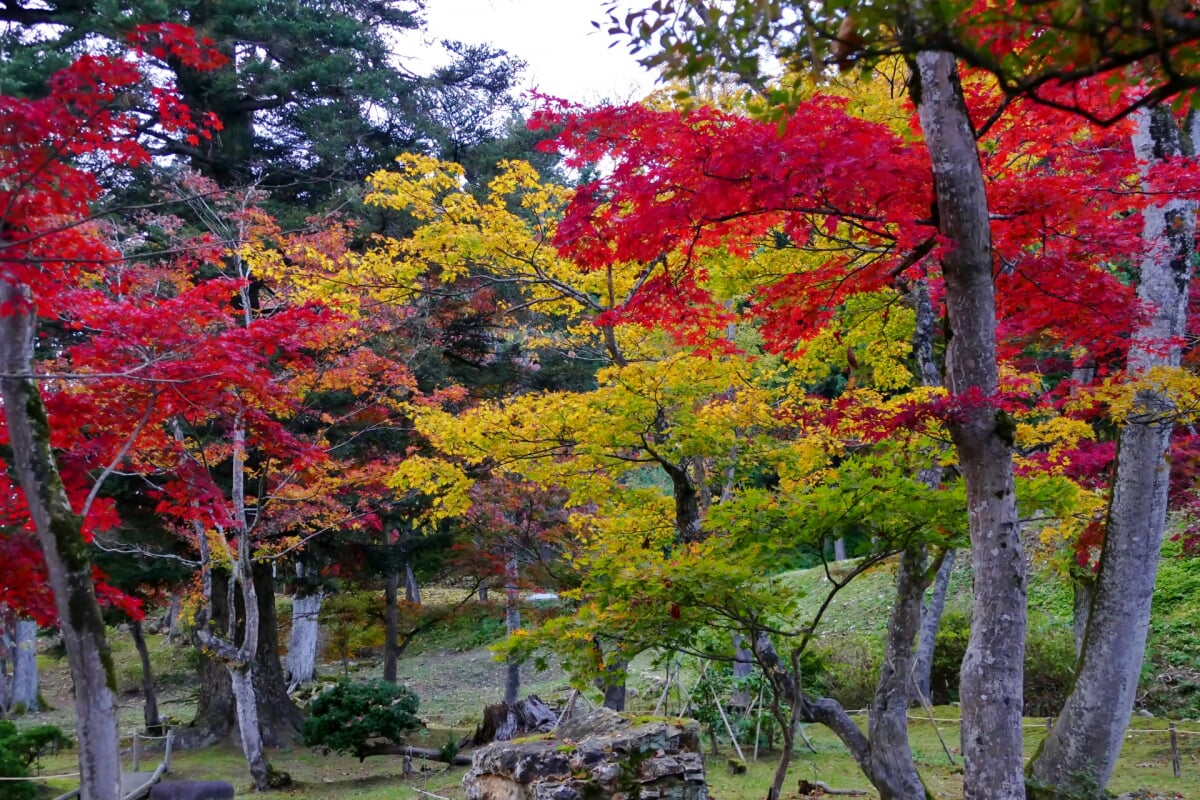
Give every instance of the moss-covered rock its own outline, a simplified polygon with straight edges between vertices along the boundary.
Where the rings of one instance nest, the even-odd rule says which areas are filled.
[[[598,797],[619,800],[707,800],[699,724],[691,720],[639,718],[635,721],[615,712],[602,709],[565,723],[551,738],[518,742],[499,742],[479,749],[463,782],[468,800],[592,800]]]

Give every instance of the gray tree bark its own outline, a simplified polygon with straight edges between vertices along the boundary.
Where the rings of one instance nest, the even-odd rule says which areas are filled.
[[[162,726],[157,701],[156,685],[149,653],[144,634],[142,622],[136,619],[130,621],[130,632],[140,659],[141,669],[141,679],[144,702],[144,720],[148,735],[160,735]]]
[[[519,600],[519,564],[516,555],[511,555],[506,562],[505,572],[506,586],[506,630],[510,636],[520,629],[521,623]],[[504,690],[504,703],[511,708],[518,702],[520,690],[520,661],[510,657],[506,663],[506,674]]]
[[[931,695],[931,672],[937,633],[944,610],[946,597],[955,559],[955,550],[949,549],[944,554],[934,579],[932,594],[922,603],[920,626],[910,688],[927,701]],[[932,387],[942,385],[942,376],[935,359],[933,343],[936,318],[926,282],[922,280],[916,282],[912,289],[915,318],[913,345],[921,385]],[[942,467],[935,463],[920,471],[919,477],[927,486],[936,489],[940,486],[943,475]]]
[[[1004,435],[1003,414],[986,401],[998,392],[991,240],[987,200],[974,132],[964,102],[954,57],[950,53],[931,51],[917,55],[918,113],[932,164],[940,232],[952,245],[942,258],[949,332],[946,359],[946,384],[952,395],[968,398],[959,419],[949,426],[966,486],[974,578],[973,626],[962,669],[962,742],[965,800],[1025,800],[1021,727],[1024,646],[1026,627],[1026,576],[1013,483],[1011,439]]]
[[[868,720],[870,779],[880,793],[881,800],[925,800],[925,789],[916,768],[909,742],[907,724],[911,696],[910,679],[915,658],[913,646],[921,620],[922,599],[927,585],[924,545],[912,545],[901,553],[896,582],[896,597],[889,620],[885,651]]]
[[[202,581],[206,603],[197,619],[197,635],[204,647],[223,662],[228,671],[237,717],[241,746],[257,791],[270,789],[272,771],[267,761],[259,723],[253,671],[259,635],[260,613],[251,560],[244,491],[245,443],[245,428],[240,413],[234,419],[232,433],[232,503],[237,527],[237,546],[229,589],[230,594],[240,589],[243,617],[241,628],[231,614],[228,630],[220,633],[210,630],[209,623],[214,586],[211,577],[212,554],[209,550],[205,530],[195,522],[202,563]],[[227,601],[230,608],[235,605],[231,596]]]
[[[741,684],[753,674],[753,653],[744,647],[744,638],[741,634],[735,633],[733,639],[734,658],[732,668],[735,687],[731,695],[729,704],[731,708],[742,711],[748,709],[752,701],[750,689]]]
[[[41,711],[41,706],[39,699],[39,680],[37,664],[37,623],[29,619],[18,619],[14,627],[14,661],[11,706],[14,712],[27,713]]]
[[[6,610],[0,610],[0,719],[6,719],[10,708],[11,686],[9,671],[10,655],[12,647],[9,629],[10,625],[9,614]]]
[[[931,699],[931,671],[937,633],[944,610],[948,587],[957,551],[951,549],[947,551],[933,581],[933,590],[922,605],[920,629],[913,673],[913,682],[915,690],[927,701]]]
[[[74,686],[76,728],[79,744],[80,788],[83,800],[119,800],[122,790],[116,707],[116,679],[106,631],[92,581],[92,563],[82,535],[82,521],[73,511],[51,450],[49,424],[41,395],[32,378],[35,320],[30,292],[6,271],[0,277],[0,331],[0,387],[13,455],[12,467],[17,475],[44,555]]]
[[[1082,657],[1085,638],[1095,586],[1095,576],[1089,575],[1087,576],[1075,576],[1072,580],[1073,603],[1072,614],[1073,635],[1077,662]]]
[[[1106,518],[1105,535],[1075,684],[1054,727],[1030,766],[1034,782],[1064,790],[1075,788],[1092,791],[1104,788],[1112,773],[1133,708],[1142,663],[1158,562],[1166,520],[1169,467],[1167,456],[1176,408],[1167,393],[1147,385],[1136,392],[1134,409],[1119,431],[1115,475]],[[1133,332],[1126,368],[1135,379],[1158,367],[1177,367],[1180,362],[1180,342],[1184,334],[1196,228],[1196,205],[1193,201],[1174,200],[1143,211],[1144,250],[1137,297],[1152,311],[1148,319]],[[1138,112],[1134,148],[1140,159],[1146,162],[1178,158],[1184,154],[1183,140],[1168,106]]]
[[[420,587],[410,563],[405,562],[405,590],[406,602],[418,605],[422,603],[420,591]]]
[[[292,610],[292,622],[287,659],[288,680],[294,685],[314,681],[319,633],[319,615],[324,596],[323,592],[318,591],[307,595],[298,594],[293,597]],[[297,574],[302,577],[305,569],[303,565],[297,564]]]

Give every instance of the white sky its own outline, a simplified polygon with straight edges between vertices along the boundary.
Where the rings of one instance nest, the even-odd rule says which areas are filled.
[[[638,100],[653,89],[654,77],[638,65],[622,42],[609,49],[614,39],[591,25],[591,21],[603,19],[602,0],[427,0],[425,16],[428,22],[425,38],[430,41],[449,39],[472,43],[490,43],[527,62],[523,89],[535,88],[543,93],[591,104],[607,99],[617,101]],[[406,47],[401,54],[407,64],[417,72],[433,62]]]

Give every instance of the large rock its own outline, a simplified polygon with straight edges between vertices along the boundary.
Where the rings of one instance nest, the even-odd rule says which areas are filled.
[[[495,743],[477,750],[463,783],[467,800],[634,800],[707,800],[699,724],[690,720],[655,718],[631,718],[603,708],[562,725],[555,733],[536,738]]]

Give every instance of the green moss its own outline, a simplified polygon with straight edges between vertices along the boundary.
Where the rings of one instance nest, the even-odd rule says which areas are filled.
[[[622,714],[632,725],[637,726],[659,722],[679,727],[684,726],[692,721],[686,718],[649,715],[642,715]]]
[[[511,740],[511,744],[522,744],[550,740],[556,737],[553,733],[544,733],[515,738]]]

